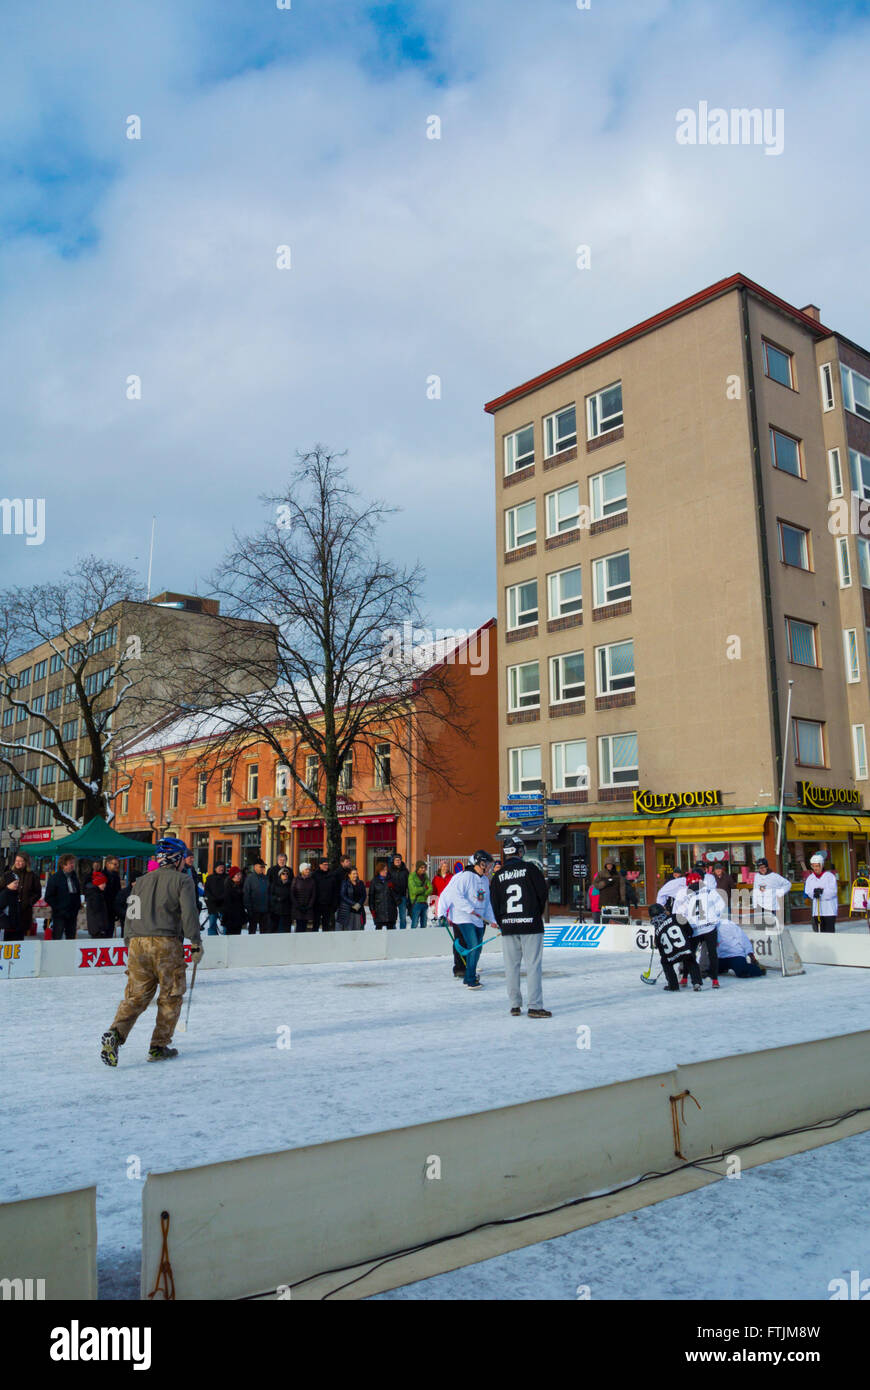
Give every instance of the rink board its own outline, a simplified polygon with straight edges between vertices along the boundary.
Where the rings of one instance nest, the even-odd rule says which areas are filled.
[[[33,1281],[21,1290],[15,1285],[2,1284],[0,1298],[43,1297],[47,1300],[95,1300],[97,1296],[97,1255],[96,1186],[0,1204],[0,1281]]]
[[[702,1108],[685,1098],[679,1133],[681,1154],[691,1161],[730,1151],[757,1138],[817,1123],[870,1103],[870,1031],[694,1063],[628,1081],[428,1123],[195,1168],[148,1175],[143,1192],[142,1291],[153,1288],[161,1253],[161,1211],[170,1212],[169,1254],[178,1299],[230,1299],[254,1295],[306,1298],[306,1288],[289,1288],[328,1269],[350,1267],[377,1260],[402,1249],[609,1190],[647,1173],[678,1171],[670,1099],[688,1090]],[[517,1228],[516,1245],[523,1245],[522,1227]]]
[[[431,927],[412,930],[303,933],[203,937],[204,953],[199,970],[214,969],[361,962],[447,956],[452,950],[451,938],[443,928]],[[4,960],[5,943],[0,943],[0,980],[40,976],[69,976],[124,972],[126,951],[121,938],[102,940],[48,941],[28,937],[14,959]],[[577,924],[567,919],[546,928],[545,946],[589,950],[638,952],[647,965],[650,951],[649,923],[595,925],[590,923]],[[791,937],[804,963],[870,968],[870,933],[817,933],[790,928]],[[750,928],[746,930],[761,963],[774,970],[780,969],[776,933]],[[501,952],[497,936],[483,947],[484,955]],[[190,959],[190,944],[185,942],[185,954]]]

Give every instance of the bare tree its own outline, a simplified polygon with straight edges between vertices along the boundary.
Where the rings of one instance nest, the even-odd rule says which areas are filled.
[[[419,595],[424,573],[419,565],[403,567],[384,559],[377,550],[384,519],[395,509],[359,498],[337,456],[320,445],[302,455],[283,495],[263,498],[272,515],[255,536],[237,537],[213,579],[213,592],[220,598],[223,614],[208,661],[199,653],[201,716],[190,725],[210,740],[199,764],[212,770],[235,763],[242,749],[256,743],[270,747],[313,811],[325,821],[329,859],[336,866],[341,852],[341,827],[337,807],[342,767],[352,751],[386,742],[401,752],[409,773],[426,771],[443,790],[462,791],[440,737],[446,725],[466,741],[470,735],[449,668],[435,651],[412,654],[397,635],[420,629]],[[275,625],[277,654],[240,651],[228,625],[241,617]],[[296,751],[303,746],[318,758],[318,778],[311,781],[297,771]],[[251,693],[239,695],[240,669]]]
[[[145,594],[133,571],[124,566],[92,555],[82,558],[64,577],[65,582],[13,587],[0,594],[0,683],[6,708],[16,711],[11,724],[0,727],[0,764],[17,786],[32,794],[37,803],[50,808],[56,820],[73,830],[97,815],[110,818],[113,793],[109,768],[113,745],[123,733],[125,708],[132,705],[143,668],[137,647],[108,650],[102,636],[117,622],[123,600],[143,601]],[[15,659],[38,645],[47,648],[52,673],[61,675],[63,693],[58,704],[49,709],[43,699],[37,702],[32,685],[23,685],[11,668]],[[46,783],[17,765],[34,732],[39,734],[39,761],[54,764],[56,779]],[[61,780],[71,782],[75,801],[83,801],[83,819],[63,811],[57,792]],[[87,751],[76,754],[71,740],[65,739],[63,729],[75,718]],[[20,714],[28,721],[29,736],[12,737]]]

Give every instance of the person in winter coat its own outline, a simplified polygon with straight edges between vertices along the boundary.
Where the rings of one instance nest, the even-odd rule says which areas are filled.
[[[260,859],[254,862],[251,872],[245,877],[243,892],[245,909],[247,914],[249,935],[260,933],[269,933],[273,930],[270,912],[270,902],[269,885],[265,870],[265,862]]]
[[[425,927],[428,913],[428,899],[434,892],[434,887],[426,872],[426,861],[418,860],[412,873],[408,875],[408,895],[411,905],[411,928],[414,929],[419,926]]]
[[[20,894],[21,879],[13,868],[3,875],[3,886],[0,890],[0,925],[3,929],[5,942],[19,942],[24,939],[25,931],[21,909]]]
[[[395,929],[398,913],[398,907],[394,890],[389,877],[389,867],[386,861],[379,861],[376,873],[369,886],[368,899],[376,929]]]
[[[337,930],[359,930],[364,929],[366,892],[365,884],[361,881],[357,869],[352,867],[347,876],[343,877],[340,887],[340,899],[337,914]]]
[[[719,989],[717,943],[717,928],[724,915],[722,901],[717,891],[704,886],[701,874],[693,871],[686,874],[686,886],[678,893],[673,905],[673,914],[681,924],[691,925],[696,958],[702,942],[706,946],[712,987]],[[682,979],[685,984],[688,977],[684,965]]]
[[[236,866],[231,866],[228,875],[221,908],[221,916],[225,934],[230,935],[239,935],[247,917],[244,901],[244,895],[241,870]]]
[[[110,936],[114,936],[114,929],[117,918],[117,899],[122,887],[119,860],[114,856],[108,856],[105,861],[104,872],[106,879],[105,897],[109,916]]]
[[[455,874],[463,872],[465,867],[461,861],[455,862],[452,872],[446,862],[442,861],[439,867],[439,874],[434,877],[433,884],[439,900],[447,885]],[[452,970],[454,979],[464,980],[465,972],[465,962],[454,941],[452,952],[453,965]],[[438,905],[436,901],[436,914],[438,910]]]
[[[292,888],[292,882],[290,870],[285,866],[279,870],[277,878],[272,882],[270,890],[270,916],[276,932],[292,932],[293,905],[291,896]]]
[[[392,862],[388,870],[388,877],[393,889],[398,909],[398,921],[399,929],[405,929],[409,894],[409,871],[401,856],[398,852],[392,857]]]
[[[594,914],[596,922],[600,922],[602,909],[614,907],[626,907],[627,903],[626,883],[619,870],[617,861],[609,854],[605,860],[604,867],[598,872],[593,880],[591,890],[598,895],[598,911]]]
[[[45,892],[45,899],[52,911],[51,924],[52,939],[57,940],[64,939],[74,940],[76,936],[76,925],[78,912],[81,906],[81,890],[76,868],[76,859],[71,853],[60,858],[59,869],[49,877]]]
[[[315,888],[315,910],[314,929],[332,932],[335,928],[335,916],[339,903],[339,890],[341,880],[344,876],[341,869],[331,870],[328,857],[324,856],[320,860],[319,865],[313,876]]]
[[[469,868],[453,877],[439,900],[437,910],[439,917],[445,917],[455,928],[465,950],[465,965],[464,984],[471,989],[479,989],[481,985],[477,972],[477,968],[486,925],[495,923],[487,872],[494,859],[486,850],[480,850],[473,855]]]
[[[85,888],[86,923],[89,936],[95,939],[112,936],[113,924],[110,920],[108,904],[106,897],[107,877],[102,870],[95,870]]]
[[[452,874],[447,861],[440,861],[437,872],[434,876],[432,881],[433,885],[433,892],[438,898],[440,896],[452,876]]]
[[[291,900],[297,932],[313,930],[316,899],[316,888],[309,863],[300,864],[299,873],[293,877],[291,887]]]
[[[208,915],[208,921],[207,934],[211,935],[218,934],[218,921],[221,914],[226,892],[227,884],[229,880],[223,863],[217,863],[213,872],[207,876],[204,885],[205,902]]]
[[[288,881],[292,881],[293,873],[287,862],[287,855],[282,852],[278,854],[276,863],[268,868],[266,875],[269,884],[270,896],[278,883],[282,871],[286,869],[288,876]],[[278,913],[273,913],[274,918],[273,929],[276,931],[289,930],[290,928],[282,925]]]
[[[723,919],[718,926],[717,939],[717,950],[720,972],[725,974],[731,969],[739,978],[759,977],[766,974],[766,970],[760,966],[752,949],[752,944],[749,938],[739,925],[727,919]]]
[[[722,861],[716,861],[712,866],[713,886],[722,899],[726,915],[730,913],[731,903],[731,896],[734,884],[732,876],[728,869],[727,864]]]
[[[33,927],[33,908],[42,896],[42,889],[40,877],[32,868],[29,856],[19,850],[14,857],[12,869],[19,881],[18,895],[19,913],[19,921],[26,935],[30,934]]]
[[[812,931],[835,933],[838,908],[837,880],[833,872],[825,869],[825,857],[817,852],[811,857],[810,864],[811,871],[804,883],[804,893],[812,907]]]

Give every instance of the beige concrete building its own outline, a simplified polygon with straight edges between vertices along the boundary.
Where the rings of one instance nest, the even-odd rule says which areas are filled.
[[[839,874],[844,904],[858,863],[867,859],[870,816],[862,813],[868,773],[870,578],[870,519],[860,505],[870,494],[870,354],[823,325],[817,307],[796,308],[737,274],[488,402],[495,426],[499,616],[500,802],[545,782],[557,831],[550,860],[551,897],[565,903],[577,896],[576,860],[597,867],[607,849],[632,873],[640,902],[651,901],[669,866],[724,854],[739,883],[763,849],[774,866],[781,782],[785,806],[780,864],[796,886],[790,906],[800,909],[804,864],[821,848]]]

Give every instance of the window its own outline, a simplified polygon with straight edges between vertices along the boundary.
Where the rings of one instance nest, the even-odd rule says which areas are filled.
[[[792,354],[763,339],[763,351],[764,371],[766,376],[790,388],[794,387]]]
[[[44,747],[47,748],[53,746],[57,743],[57,734],[55,728],[48,728],[45,730],[44,743]]]
[[[537,580],[532,580],[525,583],[509,587],[507,591],[507,629],[512,630],[537,623],[538,615]]]
[[[305,764],[305,786],[312,791],[316,791],[318,786],[319,772],[319,757],[314,753],[313,755],[306,755]]]
[[[866,780],[868,776],[867,753],[866,745],[865,728],[863,724],[852,725],[852,738],[855,776],[856,780]]]
[[[573,484],[549,494],[546,499],[547,519],[547,536],[552,537],[579,528],[579,484]]]
[[[870,543],[866,538],[856,537],[860,582],[863,588],[870,588]]]
[[[577,444],[576,424],[576,406],[572,404],[544,419],[545,456],[550,457]]]
[[[45,702],[45,695],[40,695],[35,697],[34,697],[31,703],[32,711],[35,713],[40,714],[44,712]]]
[[[850,587],[852,582],[851,577],[851,567],[848,544],[848,540],[844,537],[840,537],[836,543],[838,568],[839,584],[840,588]]]
[[[229,768],[223,768],[221,776],[221,790],[220,799],[223,804],[227,804],[231,801],[232,791],[232,770]]]
[[[34,683],[41,681],[45,677],[47,670],[47,660],[42,660],[35,665],[33,669],[33,677]]]
[[[579,651],[550,658],[550,700],[553,705],[585,698],[585,682],[584,653]]]
[[[552,787],[553,791],[578,790],[587,790],[589,785],[589,771],[587,763],[587,744],[585,739],[552,744]]]
[[[348,791],[353,787],[354,767],[354,756],[353,751],[351,748],[345,755],[342,761],[339,779],[339,788],[343,791]]]
[[[797,763],[806,766],[825,767],[824,738],[824,725],[820,722],[794,718],[793,722],[794,757]]]
[[[26,708],[23,705],[16,708],[16,723],[26,720],[28,716]]]
[[[770,430],[771,456],[774,467],[793,476],[803,477],[801,462],[801,445],[797,439],[771,426]]]
[[[823,411],[827,412],[834,409],[835,401],[833,379],[833,367],[831,363],[824,363],[819,367],[821,395]]]
[[[53,784],[56,779],[56,774],[57,770],[55,764],[50,763],[42,765],[40,782],[44,786]]]
[[[817,630],[816,625],[787,617],[785,621],[789,661],[811,667],[818,667]]]
[[[870,380],[852,369],[841,364],[841,377],[843,393],[843,404],[845,409],[870,421]]]
[[[27,829],[36,827],[36,804],[29,804],[21,808],[19,813],[20,823],[23,828]]]
[[[779,522],[780,542],[780,549],[782,561],[787,565],[805,570],[810,570],[809,555],[809,534],[807,530],[784,522]]]
[[[630,640],[597,648],[596,655],[597,690],[599,697],[635,690],[635,668],[633,646],[633,641]]]
[[[865,455],[856,450],[850,449],[849,454],[852,489],[863,499],[870,499],[870,456]]]
[[[287,796],[289,779],[289,769],[286,764],[277,764],[275,771],[275,797],[282,798]]]
[[[74,683],[69,683],[64,688],[64,703],[70,703],[75,699],[76,691]]]
[[[121,808],[122,814],[127,814],[129,811],[129,789],[125,789],[121,795]]]
[[[38,730],[37,731],[31,732],[28,737],[28,746],[31,748],[37,749],[41,747],[42,741],[42,732]]]
[[[385,788],[391,785],[391,751],[389,742],[375,745],[374,769],[375,773],[375,787],[380,788]]]
[[[843,488],[842,471],[840,461],[840,450],[835,448],[828,451],[830,490],[832,498],[839,498],[843,496]]]
[[[552,573],[548,577],[548,609],[549,619],[553,620],[570,615],[582,613],[582,591],[581,566],[575,566],[564,570]]]
[[[48,692],[47,701],[47,709],[50,710],[58,708],[62,700],[62,688],[58,687]]]
[[[617,467],[592,476],[589,480],[591,519],[598,522],[610,516],[627,511],[626,466],[622,464]]]
[[[845,629],[843,633],[845,666],[846,678],[847,683],[856,683],[860,681],[860,666],[857,636],[857,629]]]
[[[599,751],[599,785],[603,788],[638,785],[638,749],[637,732],[601,736],[598,741]]]
[[[505,436],[504,444],[505,454],[505,474],[510,475],[521,469],[534,463],[534,429],[531,424],[519,430]]]
[[[168,803],[170,809],[177,809],[179,805],[179,775],[172,775],[169,780],[169,792]]]
[[[2,721],[4,727],[7,727],[14,723],[15,715],[14,707],[10,706],[4,709]]]
[[[61,814],[71,818],[73,814],[73,801],[70,799],[58,802],[58,808]]]
[[[505,514],[506,530],[506,550],[510,551],[536,542],[536,504],[535,499],[507,510]]]
[[[594,605],[596,608],[631,599],[630,565],[628,550],[593,561],[593,572]]]
[[[78,758],[77,770],[80,777],[85,778],[90,776],[92,760],[91,755],[86,755]]]
[[[90,697],[96,695],[103,689],[112,684],[113,676],[113,667],[106,667],[100,671],[87,676],[84,681],[84,690],[86,695]]]
[[[26,668],[18,673],[18,688],[22,689],[29,686],[31,678],[31,668]]]
[[[205,806],[207,798],[208,782],[208,772],[199,772],[197,776],[196,801],[196,806]]]
[[[249,801],[254,801],[258,798],[259,776],[258,764],[253,763],[247,766],[247,792],[246,799]]]
[[[535,661],[514,666],[508,668],[508,711],[515,712],[529,708],[538,708],[540,704],[540,686],[539,663]]]
[[[50,658],[49,667],[50,674],[55,674],[63,668],[63,658],[61,654],[56,653]]]
[[[72,720],[63,724],[61,732],[64,743],[73,742],[77,739],[78,733],[78,720]]]
[[[542,777],[541,746],[514,748],[509,751],[510,794],[516,794],[528,791],[538,790]]]
[[[617,382],[586,398],[587,416],[587,438],[591,440],[623,424],[622,382]]]
[[[47,827],[51,825],[52,821],[52,807],[42,804],[39,808],[38,822],[40,827]]]

